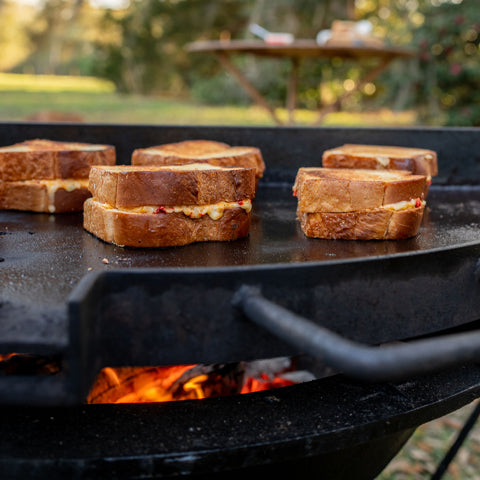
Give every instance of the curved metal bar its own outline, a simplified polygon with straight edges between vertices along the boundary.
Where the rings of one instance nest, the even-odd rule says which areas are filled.
[[[314,356],[329,366],[347,375],[358,379],[372,381],[394,381],[405,380],[413,377],[480,360],[480,332],[474,332],[454,334],[379,347],[373,347],[357,343],[344,338],[331,331],[317,325],[264,298],[257,288],[244,285],[234,294],[233,304],[243,312],[249,319],[296,348],[301,352]]]

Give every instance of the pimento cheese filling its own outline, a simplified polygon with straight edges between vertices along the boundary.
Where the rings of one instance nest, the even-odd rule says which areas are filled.
[[[390,204],[384,205],[382,208],[390,210],[397,211],[404,210],[412,208],[418,208],[423,207],[427,204],[426,203],[425,201],[420,199],[421,198],[415,198],[417,199],[413,199],[406,201],[402,201]]]
[[[248,213],[252,210],[252,203],[250,199],[247,199],[236,202],[221,202],[209,205],[191,206],[174,206],[170,207],[164,206],[145,206],[126,208],[128,207],[114,207],[108,204],[102,204],[103,207],[107,209],[112,209],[127,213],[156,214],[182,213],[190,218],[197,219],[207,215],[214,220],[220,219],[223,215],[226,209],[241,208]]]

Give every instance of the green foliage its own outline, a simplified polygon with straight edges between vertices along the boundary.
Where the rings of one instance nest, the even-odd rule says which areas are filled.
[[[392,43],[411,47],[418,52],[416,58],[407,64],[403,61],[393,66],[381,77],[379,84],[384,86],[378,91],[375,104],[393,106],[398,109],[413,108],[418,112],[420,122],[437,125],[480,126],[480,13],[478,0],[397,0],[389,2],[385,0],[364,0],[363,3],[370,6],[372,10],[363,12],[363,17],[370,19],[381,11],[383,18],[375,20],[376,24],[386,30]]]
[[[417,82],[415,86],[416,101],[420,103],[435,102],[438,109],[445,118],[445,125],[467,126],[471,125],[480,126],[480,12],[477,0],[465,0],[460,4],[446,3],[424,10],[426,21],[422,27],[415,34],[414,41],[418,46],[420,54],[419,68],[424,77],[431,75],[430,81]]]
[[[219,38],[222,31],[229,31],[231,35],[237,35],[244,30],[249,8],[251,2],[243,0],[230,0],[219,2],[207,2],[199,0],[137,0],[132,2],[125,15],[119,18],[108,12],[105,17],[102,26],[104,30],[118,29],[120,33],[120,40],[96,45],[105,60],[97,65],[97,73],[114,81],[120,90],[126,92],[153,93],[157,92],[186,93],[191,85],[193,75],[213,75],[221,70],[214,58],[189,56],[185,49],[186,43],[203,38]]]
[[[352,0],[318,2],[314,0],[224,0],[203,1],[199,0],[158,0],[140,1],[133,1],[125,16],[118,18],[107,12],[102,29],[107,30],[120,28],[121,42],[97,45],[105,60],[98,63],[96,73],[114,81],[122,92],[152,93],[156,92],[189,93],[196,99],[215,104],[224,103],[243,104],[252,102],[239,88],[235,80],[227,76],[213,55],[207,54],[189,54],[184,48],[187,43],[199,40],[216,39],[226,35],[233,39],[251,38],[248,28],[249,23],[258,23],[272,31],[283,31],[292,33],[299,38],[314,38],[319,30],[326,27],[336,15],[346,16],[346,4]],[[264,96],[275,105],[283,106],[286,88],[283,80],[289,73],[289,62],[234,58],[235,62]],[[318,64],[302,70],[302,86],[311,92],[317,89],[320,68]],[[307,97],[300,96],[300,106],[304,105],[302,99]],[[310,94],[309,103],[313,102]]]

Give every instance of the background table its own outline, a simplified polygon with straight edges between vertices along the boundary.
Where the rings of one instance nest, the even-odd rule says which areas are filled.
[[[231,40],[225,41],[220,40],[216,41],[201,41],[188,44],[185,49],[190,52],[205,52],[215,54],[225,69],[235,77],[251,98],[268,111],[277,125],[283,124],[275,109],[242,72],[237,67],[232,61],[232,55],[243,54],[282,59],[289,59],[291,63],[291,71],[288,79],[286,105],[289,124],[294,124],[294,113],[296,106],[299,67],[302,59],[311,58],[331,58],[338,57],[355,61],[373,58],[378,59],[378,64],[369,70],[357,83],[355,89],[346,92],[333,103],[320,109],[315,124],[320,124],[327,113],[336,109],[341,102],[363,87],[366,83],[371,82],[396,58],[410,58],[416,55],[414,51],[402,48],[388,47],[328,45],[318,45],[315,40],[297,40],[289,44],[278,45],[268,44],[260,40]]]

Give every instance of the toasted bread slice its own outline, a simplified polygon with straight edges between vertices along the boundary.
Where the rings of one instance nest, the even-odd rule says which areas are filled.
[[[169,165],[195,163],[206,163],[218,166],[236,166],[256,169],[257,182],[262,177],[265,170],[265,166],[260,149],[255,147],[241,146],[232,147],[224,143],[205,140],[190,140],[188,141],[180,142],[162,145],[141,149],[136,149],[132,155],[132,165]]]
[[[362,240],[396,240],[409,238],[417,235],[421,224],[425,206],[423,202],[420,206],[397,211],[382,208],[355,212],[339,213],[311,213],[297,212],[302,230],[307,237],[327,239]]]
[[[346,144],[336,148],[327,150],[323,153],[322,162],[322,166],[328,168],[374,169],[381,170],[389,169],[398,170],[406,170],[415,174],[424,175],[430,178],[438,174],[437,153],[432,150],[417,148],[412,148],[393,146],[388,146],[353,144]]]
[[[140,213],[121,209],[109,208],[90,197],[84,204],[84,229],[106,242],[125,247],[164,247],[181,246],[196,242],[215,241],[231,241],[247,236],[249,232],[251,214],[249,209],[239,207],[233,208],[226,208],[220,218],[214,219],[208,215],[204,215],[198,218],[191,218],[184,213],[165,213],[161,210],[156,213]]]
[[[92,165],[114,165],[116,161],[115,147],[108,145],[101,145],[71,142],[64,142],[36,139],[0,148],[0,170],[3,182],[48,179],[75,179],[88,178],[89,172]]]
[[[308,213],[324,212],[329,213],[339,213],[359,211],[378,208],[387,205],[418,198],[423,201],[426,183],[426,177],[421,175],[414,175],[409,172],[391,170],[385,171],[354,169],[335,169],[315,167],[299,168],[293,189],[298,201],[298,211]]]
[[[76,212],[82,210],[84,201],[91,196],[88,186],[88,180],[32,180],[21,182],[1,182],[0,201],[0,209],[9,210],[16,210],[51,213],[57,213]]]
[[[255,195],[255,172],[254,168],[221,167],[204,164],[188,164],[186,165],[156,166],[96,166],[91,168],[89,187],[92,194],[98,201],[116,207],[134,207],[150,205],[162,206],[195,205],[202,205],[215,204],[219,202],[236,202],[248,199],[252,199]]]

